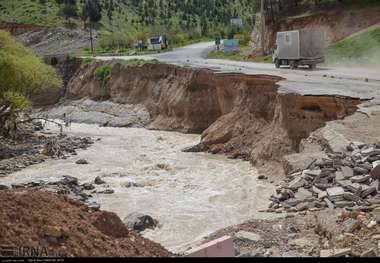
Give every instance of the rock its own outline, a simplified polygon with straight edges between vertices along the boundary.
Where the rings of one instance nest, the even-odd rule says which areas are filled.
[[[343,222],[343,231],[346,233],[353,233],[360,225],[359,221],[351,218],[348,219]]]
[[[376,241],[380,240],[380,234],[376,234],[372,236],[372,240],[375,241]]]
[[[364,175],[362,176],[355,176],[351,178],[351,182],[356,183],[364,183],[368,181],[369,181],[369,180],[371,177],[371,175]]]
[[[300,177],[298,178],[296,178],[289,183],[288,187],[292,190],[297,190],[297,189],[302,187],[305,186],[306,183],[304,179]]]
[[[25,188],[27,187],[23,184],[13,184],[11,185],[13,189],[16,189]]]
[[[199,152],[203,152],[207,151],[207,146],[203,145],[205,144],[200,143],[200,144],[193,146],[182,149],[182,150],[180,151],[189,153],[192,152],[196,153]]]
[[[312,186],[312,191],[317,194],[320,194],[324,192],[324,191],[320,189],[315,186]]]
[[[324,200],[328,207],[329,208],[331,209],[335,209],[335,205],[327,198],[324,199]]]
[[[324,191],[320,193],[319,192],[318,197],[319,199],[323,199],[328,196],[327,192],[325,191]]]
[[[369,173],[369,170],[366,169],[361,167],[355,167],[354,169],[354,173],[358,175],[364,175]]]
[[[153,228],[156,226],[156,222],[155,221],[151,216],[145,214],[134,212],[136,213],[132,213],[125,217],[123,221],[126,226],[131,229],[139,231],[143,231],[148,228]]]
[[[356,206],[355,205],[355,203],[354,202],[346,201],[337,201],[339,202],[335,202],[335,206],[339,208],[352,207]]]
[[[114,192],[114,190],[112,189],[108,189],[98,192],[100,194],[113,194]]]
[[[343,166],[342,168],[341,166],[341,170],[343,174],[344,178],[348,179],[354,176],[354,172],[353,169],[347,166]]]
[[[90,163],[86,160],[84,159],[78,159],[80,160],[76,161],[76,164],[82,165],[86,165]]]
[[[359,256],[361,257],[376,257],[376,253],[374,248],[372,248],[364,252]]]
[[[373,163],[373,168],[370,173],[370,174],[372,177],[372,178],[376,179],[380,179],[380,161],[377,161]]]
[[[296,192],[294,196],[295,196],[296,199],[303,201],[307,198],[310,197],[312,197],[312,193],[304,188],[299,188],[297,192]]]
[[[89,206],[87,207],[96,211],[99,211],[100,207],[101,206],[97,203],[93,202],[94,203],[91,203],[86,206]]]
[[[367,228],[371,229],[372,228],[376,226],[377,224],[378,223],[374,220],[372,220],[367,226]]]
[[[360,197],[351,193],[344,193],[343,197],[345,200],[352,201],[356,202],[360,200]]]
[[[299,203],[296,207],[297,211],[301,212],[304,211],[305,211],[309,209],[309,203],[305,202],[301,202],[303,203]]]
[[[343,198],[343,196],[345,192],[343,188],[341,187],[332,187],[334,188],[329,188],[326,190],[328,195],[328,198],[332,201],[338,200]]]
[[[304,247],[309,246],[310,246],[312,242],[311,241],[311,240],[304,238],[297,238],[299,239],[294,239],[289,241],[288,244],[292,246]]]
[[[370,187],[365,190],[361,192],[361,197],[363,198],[367,197],[367,196],[377,192],[376,187]]]
[[[50,226],[48,225],[43,228],[43,232],[45,236],[50,237],[58,238],[62,237],[62,231],[60,227],[54,226]]]
[[[378,149],[373,148],[375,147],[371,147],[366,149],[361,150],[361,153],[363,156],[367,156],[380,155],[380,150]]]
[[[242,231],[240,231],[235,234],[235,236],[236,238],[244,240],[248,240],[254,242],[260,241],[261,240],[261,236],[252,232]]]
[[[104,184],[107,183],[103,180],[102,180],[100,176],[97,176],[94,181],[94,183],[98,185]]]
[[[335,174],[335,177],[336,181],[340,181],[345,180],[345,178],[343,172],[339,171],[338,170]]]
[[[57,183],[61,183],[65,185],[78,185],[78,179],[74,177],[67,175],[66,175],[62,177],[64,178]]]
[[[95,186],[93,184],[89,183],[85,183],[84,185],[83,183],[83,189],[85,190],[89,190],[87,191],[95,189]]]
[[[303,173],[303,175],[308,175],[314,177],[320,176],[322,171],[320,170],[304,170]]]
[[[292,191],[288,189],[283,189],[285,190],[282,190],[280,194],[279,201],[282,202],[291,198],[294,198],[295,195],[294,195],[293,191]]]
[[[10,188],[8,186],[4,185],[0,185],[0,190],[7,190]]]
[[[346,248],[342,249],[335,249],[321,250],[320,253],[320,257],[342,257],[348,255],[350,255],[352,251],[351,248]]]
[[[286,204],[290,206],[295,206],[302,202],[301,200],[293,198],[286,200],[285,203]]]

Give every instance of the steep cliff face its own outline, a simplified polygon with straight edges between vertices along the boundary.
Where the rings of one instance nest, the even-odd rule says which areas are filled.
[[[304,96],[293,94],[281,94],[277,92],[279,77],[262,75],[222,74],[215,73],[209,70],[199,70],[168,65],[152,65],[148,64],[141,67],[131,67],[119,62],[113,62],[110,81],[103,88],[101,82],[95,76],[96,69],[104,64],[101,62],[96,62],[90,65],[83,66],[75,75],[68,84],[66,95],[66,99],[75,100],[86,98],[94,100],[110,100],[117,103],[128,104],[141,104],[145,106],[151,115],[153,121],[149,124],[147,128],[191,133],[202,133],[201,143],[195,149],[209,151],[215,153],[227,153],[234,157],[238,157],[250,160],[257,165],[263,164],[267,161],[281,161],[282,156],[297,151],[301,140],[306,138],[314,131],[324,126],[328,121],[342,118],[355,112],[359,101],[347,98],[315,96]]]

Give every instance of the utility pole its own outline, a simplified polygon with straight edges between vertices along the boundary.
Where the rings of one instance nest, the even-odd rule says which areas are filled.
[[[265,21],[264,6],[265,0],[261,0],[261,12],[260,10],[261,16],[261,36],[262,52],[264,56],[265,54]]]

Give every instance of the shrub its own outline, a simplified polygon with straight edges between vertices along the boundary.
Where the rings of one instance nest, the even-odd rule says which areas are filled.
[[[12,131],[8,129],[4,128],[4,124],[16,119],[19,113],[29,108],[32,105],[28,97],[35,92],[44,90],[57,89],[62,86],[62,81],[57,75],[53,68],[41,62],[41,60],[34,55],[32,51],[19,44],[13,39],[9,33],[0,30],[0,112],[0,132],[4,135],[11,135]],[[13,127],[17,127],[14,123]]]
[[[111,72],[112,68],[111,65],[107,64],[101,67],[96,69],[95,74],[95,75],[102,84],[102,88],[105,88],[108,82],[111,78]]]

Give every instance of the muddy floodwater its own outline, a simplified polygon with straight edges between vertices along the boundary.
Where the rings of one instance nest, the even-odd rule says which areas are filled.
[[[44,163],[35,165],[1,179],[2,184],[20,183],[38,179],[50,179],[64,175],[70,175],[78,178],[80,183],[93,182],[96,176],[100,176],[108,183],[96,189],[111,188],[116,192],[110,195],[94,194],[94,200],[100,204],[102,209],[117,213],[122,219],[131,212],[140,212],[148,214],[159,221],[159,226],[154,230],[146,230],[142,235],[161,244],[171,251],[180,253],[202,241],[202,238],[221,228],[237,224],[251,218],[267,218],[268,214],[257,212],[268,207],[268,199],[275,189],[269,182],[257,180],[257,171],[247,162],[227,159],[225,156],[202,153],[184,153],[180,150],[199,142],[201,136],[133,128],[108,128],[85,124],[72,124],[71,128],[66,130],[67,135],[88,136],[101,139],[88,149],[79,151],[77,156],[72,156],[65,160],[50,160]],[[78,165],[74,162],[82,158],[88,160],[90,165]],[[131,181],[137,183],[138,187],[128,187]],[[57,131],[56,126],[49,126],[50,131]]]

